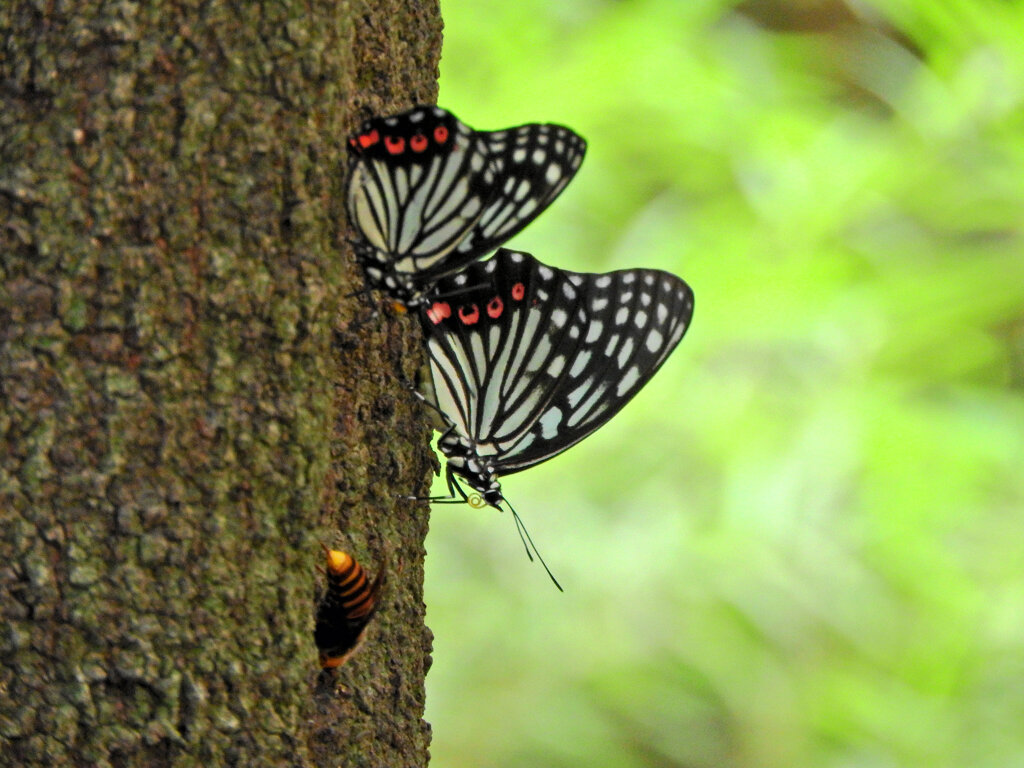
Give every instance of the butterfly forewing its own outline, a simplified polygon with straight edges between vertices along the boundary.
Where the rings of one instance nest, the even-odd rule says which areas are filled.
[[[418,107],[397,116],[370,119],[350,141],[351,161],[347,199],[349,218],[360,236],[354,248],[372,286],[382,288],[400,301],[411,301],[431,287],[440,277],[465,267],[520,231],[552,202],[580,168],[586,143],[569,129],[560,126],[532,124],[502,131],[476,132],[439,107]]]
[[[692,317],[693,295],[687,284],[674,275],[659,270],[631,269],[602,274],[562,273],[584,293],[587,324],[583,339],[556,397],[551,400],[545,416],[549,424],[557,423],[557,439],[550,439],[542,433],[530,446],[506,458],[501,465],[505,474],[532,466],[572,446],[607,422],[649,381],[681,339]]]
[[[585,141],[568,128],[552,124],[530,124],[502,131],[476,133],[488,147],[495,176],[494,189],[479,220],[456,249],[459,254],[465,254],[474,260],[494,249],[519,232],[547,207],[562,191],[580,168],[586,148]]]
[[[574,273],[545,266],[529,255],[502,249],[491,260],[438,283],[438,294],[450,297],[421,312],[439,409],[449,415],[455,434],[447,442],[487,458],[494,475],[508,474],[533,466],[577,443],[612,417],[650,379],[682,337],[693,313],[693,295],[687,285],[674,275],[656,270],[635,269],[602,274]]]

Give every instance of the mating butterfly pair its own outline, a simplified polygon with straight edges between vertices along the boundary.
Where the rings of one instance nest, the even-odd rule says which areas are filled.
[[[498,478],[536,465],[578,443],[618,412],[655,373],[685,333],[693,312],[693,293],[679,277],[659,270],[631,269],[602,274],[575,273],[544,265],[529,254],[501,249],[487,262],[476,261],[522,229],[552,202],[578,171],[586,147],[583,139],[560,125],[530,125],[494,132],[475,132],[438,107],[419,107],[399,115],[369,120],[350,141],[352,159],[347,201],[350,219],[361,236],[355,251],[370,287],[381,289],[391,298],[417,309],[426,340],[433,387],[423,396],[443,415],[445,429],[438,446],[446,457],[449,493],[467,498],[455,477],[460,477],[488,503],[499,508],[502,498]]]

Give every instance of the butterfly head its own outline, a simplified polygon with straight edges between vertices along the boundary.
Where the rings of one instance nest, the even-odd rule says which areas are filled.
[[[454,473],[464,480],[486,503],[501,510],[500,504],[504,501],[493,460],[479,454],[479,447],[456,432],[449,432],[440,439],[438,445],[447,460],[449,477]]]
[[[490,505],[499,509],[501,509],[501,503],[504,502],[504,498],[499,488],[492,488],[483,492],[482,496],[485,502]],[[498,481],[493,481],[496,486]]]

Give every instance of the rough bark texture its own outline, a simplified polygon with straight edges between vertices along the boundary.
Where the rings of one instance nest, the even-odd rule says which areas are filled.
[[[360,324],[368,308],[347,295],[359,284],[347,249],[342,197],[345,135],[369,114],[434,100],[441,27],[437,3],[225,2],[39,2],[0,5],[0,643],[0,765],[277,765],[424,766],[430,729],[421,719],[430,636],[423,623],[422,562],[428,510],[397,495],[422,492],[431,466],[426,423],[395,376],[401,368],[410,377],[422,354],[411,318],[388,315]],[[318,674],[311,624],[322,542],[346,548],[373,570],[386,549],[392,565],[388,593],[362,652],[331,680]]]

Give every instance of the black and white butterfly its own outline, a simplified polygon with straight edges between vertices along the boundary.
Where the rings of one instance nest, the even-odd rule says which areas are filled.
[[[349,141],[351,159],[347,192],[348,217],[360,237],[353,245],[369,286],[408,306],[417,306],[438,279],[477,260],[523,229],[559,195],[580,167],[586,147],[585,141],[566,127],[549,124],[532,124],[491,132],[474,131],[450,113],[436,106],[419,106],[398,115],[369,119]]]
[[[503,500],[498,478],[534,466],[568,449],[604,424],[624,406],[655,373],[682,338],[690,322],[694,305],[693,293],[684,281],[669,272],[649,269],[628,269],[601,274],[577,273],[546,266],[529,254],[501,248],[491,260],[475,263],[457,275],[440,280],[435,298],[418,312],[426,338],[432,385],[423,396],[443,417],[445,429],[437,444],[447,460],[447,481],[452,498],[468,499],[454,475],[459,476],[488,503],[499,508]]]

